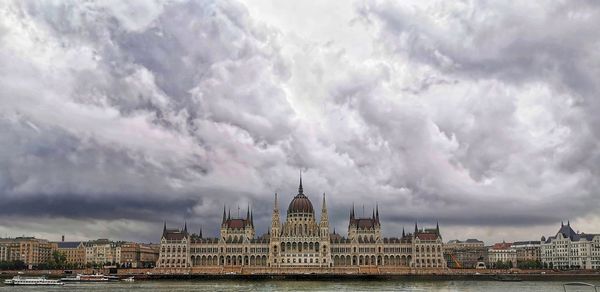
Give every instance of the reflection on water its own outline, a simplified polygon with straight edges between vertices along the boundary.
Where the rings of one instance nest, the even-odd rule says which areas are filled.
[[[514,282],[479,281],[410,281],[392,280],[390,281],[342,281],[338,282],[328,281],[140,281],[132,283],[94,283],[76,284],[70,283],[60,287],[22,287],[0,286],[0,291],[108,291],[112,292],[125,291],[177,291],[181,292],[192,291],[315,291],[440,291],[483,291],[487,292],[502,291],[563,291],[562,282],[538,282],[534,281]],[[570,289],[567,291],[594,291],[587,289]],[[589,282],[600,286],[600,281]]]

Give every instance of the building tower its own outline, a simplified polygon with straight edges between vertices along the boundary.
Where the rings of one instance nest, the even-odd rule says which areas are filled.
[[[272,216],[272,220],[270,234],[270,250],[268,262],[268,266],[275,267],[279,267],[279,256],[280,248],[278,245],[281,232],[279,208],[278,198],[278,194],[275,193],[274,203]]]
[[[321,255],[322,259],[320,262],[323,264],[320,266],[331,266],[331,256],[327,247],[330,242],[329,226],[328,219],[328,215],[326,203],[325,193],[323,193],[322,210],[319,227],[320,229],[320,239],[322,248]]]

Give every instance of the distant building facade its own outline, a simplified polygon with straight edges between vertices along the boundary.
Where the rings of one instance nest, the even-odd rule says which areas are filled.
[[[219,238],[204,238],[201,231],[197,234],[189,234],[186,223],[183,229],[168,229],[165,222],[161,239],[157,267],[173,269],[197,267],[239,267],[243,266],[281,268],[306,267],[319,268],[342,267],[374,267],[383,266],[425,268],[446,268],[446,262],[443,256],[443,244],[439,226],[431,229],[419,229],[416,223],[414,233],[402,233],[402,237],[392,238],[384,238],[381,234],[381,226],[378,207],[374,209],[370,217],[358,218],[353,207],[350,213],[347,236],[343,237],[335,232],[330,233],[326,201],[323,193],[320,221],[316,218],[312,203],[303,191],[301,178],[298,193],[289,204],[285,220],[281,222],[278,197],[275,193],[271,226],[268,233],[257,237],[252,212],[248,207],[245,218],[232,218],[230,213],[224,208]]]
[[[516,250],[512,247],[512,243],[501,242],[503,243],[497,243],[490,247],[488,251],[489,262],[490,266],[495,267],[499,263],[507,264],[510,263],[512,267],[517,267],[517,257]]]
[[[541,262],[541,241],[517,241],[512,244],[512,248],[516,250],[516,258],[517,264],[528,262]]]
[[[56,251],[64,255],[66,263],[70,264],[76,267],[83,267],[86,262],[86,247],[84,243],[75,241],[76,242],[68,242],[62,241],[60,242],[56,242],[54,243]]]
[[[542,238],[541,249],[541,259],[544,264],[549,267],[564,269],[600,269],[600,234],[594,234],[578,233],[573,230],[568,221],[567,225],[562,224],[556,235],[547,238]]]
[[[158,259],[158,246],[149,244],[136,243],[130,242],[120,244],[119,248],[120,250],[120,260],[118,261],[121,266],[127,268],[150,268],[154,267]]]
[[[120,260],[120,248],[117,243],[114,242],[107,239],[97,239],[85,243],[85,260],[86,264],[95,264],[99,265],[112,264],[119,264]]]
[[[468,239],[464,241],[456,240],[451,240],[444,245],[444,255],[447,261],[448,268],[475,268],[478,262],[488,263],[488,248],[484,247],[484,242],[476,239]]]
[[[10,262],[21,261],[26,265],[30,267],[34,267],[48,262],[52,254],[52,245],[48,240],[42,239],[37,239],[33,237],[18,237],[14,238],[8,238],[0,239],[0,260]]]

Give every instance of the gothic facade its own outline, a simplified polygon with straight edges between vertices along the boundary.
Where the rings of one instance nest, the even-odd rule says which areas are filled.
[[[336,232],[330,233],[326,198],[323,194],[319,220],[317,220],[312,203],[304,193],[301,177],[298,192],[288,206],[285,220],[281,222],[278,195],[275,193],[271,227],[267,234],[257,237],[252,212],[248,207],[245,218],[233,218],[224,208],[219,238],[204,238],[201,230],[199,234],[188,234],[187,223],[183,229],[168,229],[165,223],[161,240],[159,258],[157,264],[157,268],[230,267],[250,267],[283,268],[305,267],[312,268],[363,267],[446,268],[446,263],[443,256],[442,238],[438,227],[429,229],[419,229],[416,222],[414,232],[410,233],[403,231],[401,236],[388,238],[382,237],[378,206],[373,210],[371,217],[361,218],[356,216],[354,206],[350,212],[347,236],[343,237]]]

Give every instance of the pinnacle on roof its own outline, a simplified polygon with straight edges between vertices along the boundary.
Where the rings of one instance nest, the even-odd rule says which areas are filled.
[[[250,211],[249,204],[247,208],[246,220],[249,220],[250,218]]]
[[[223,210],[222,224],[225,223],[226,219],[226,207],[224,203]]]
[[[184,228],[183,232],[186,233],[187,233],[187,221],[185,221],[184,224]]]
[[[202,232],[202,224],[200,227],[199,234],[199,238],[202,238],[203,237]]]
[[[415,231],[414,229],[415,236],[418,232],[418,230],[417,223],[415,220]]]
[[[323,210],[326,210],[326,201],[325,196],[326,196],[324,192],[323,194],[322,207]]]

